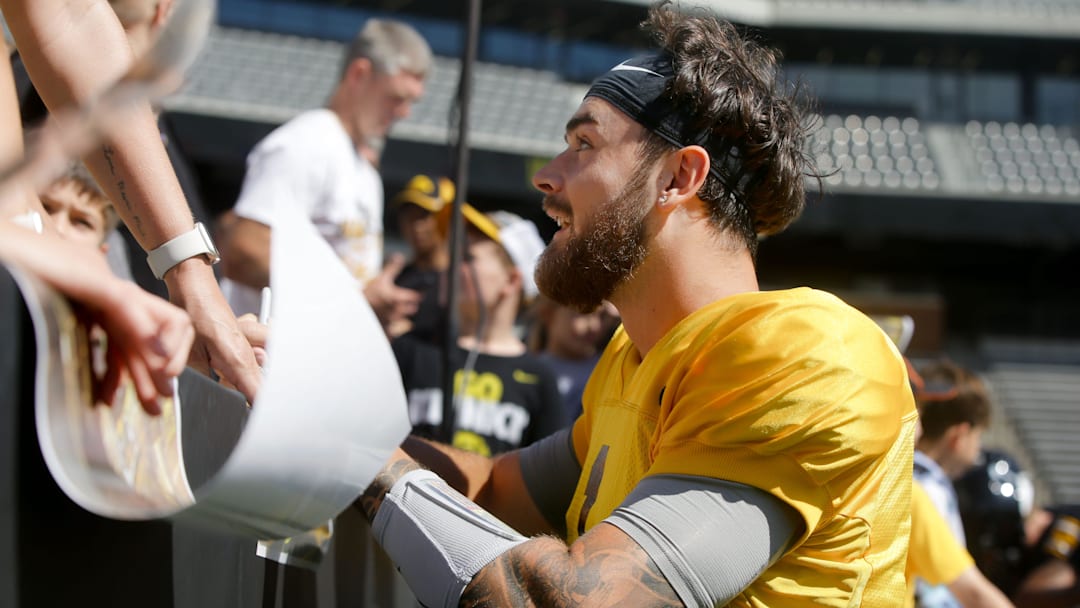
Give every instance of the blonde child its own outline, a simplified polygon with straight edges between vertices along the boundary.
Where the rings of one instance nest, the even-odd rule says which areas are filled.
[[[110,201],[82,163],[76,162],[68,166],[64,173],[51,183],[40,195],[44,209],[53,221],[59,234],[66,239],[98,248],[103,252],[107,251],[106,239],[118,224],[119,218]]]

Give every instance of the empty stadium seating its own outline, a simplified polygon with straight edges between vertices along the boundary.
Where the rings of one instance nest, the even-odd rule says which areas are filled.
[[[283,122],[302,110],[324,105],[339,75],[342,43],[257,31],[233,29],[214,29],[188,77],[187,83],[182,91],[167,101],[166,106],[171,109],[258,121]]]
[[[1018,200],[1064,200],[1080,202],[1080,146],[1075,129],[1062,126],[969,121],[966,125],[925,123],[912,116],[867,113],[813,116],[807,148],[830,191],[906,196],[1000,197]],[[275,123],[284,121],[304,109],[323,105],[337,80],[343,46],[338,42],[230,28],[216,28],[190,75],[188,86],[166,104],[174,110]],[[475,69],[470,139],[477,148],[537,156],[552,156],[563,148],[563,126],[585,93],[585,84],[565,81],[553,72],[480,62]],[[446,143],[459,76],[459,60],[437,56],[425,95],[415,106],[411,116],[394,127],[393,138]]]
[[[166,103],[170,109],[276,123],[283,122],[302,110],[324,105],[339,76],[343,45],[337,42],[229,28],[216,28],[192,71],[185,89]],[[502,151],[552,156],[565,146],[562,139],[565,122],[582,98],[584,86],[559,80],[554,73],[480,62],[474,72],[471,137],[473,145]],[[438,56],[427,82],[425,94],[414,107],[411,116],[394,127],[393,137],[439,142],[447,141],[447,132],[459,78],[459,60]]]
[[[1016,449],[1026,453],[1029,467],[1033,467],[1038,479],[1044,483],[1046,492],[1042,501],[1080,503],[1080,419],[1075,415],[1080,409],[1080,345],[1073,343],[1052,343],[1000,339],[985,341],[982,348],[985,357],[992,360],[986,377],[994,392],[996,402],[1021,443]]]
[[[1065,16],[1080,15],[1080,6],[1073,0],[777,0],[777,6],[822,7],[860,7],[864,8],[885,7],[899,8],[932,5],[942,5],[978,11],[991,11],[1008,14],[1020,14],[1032,16]]]
[[[849,115],[845,117],[832,114],[820,118],[820,126],[814,131],[809,143],[810,151],[829,186],[856,188],[861,187],[891,190],[937,190],[941,185],[941,180],[918,120],[912,117]]]
[[[1080,145],[1074,132],[1070,129],[1044,125],[969,121],[965,127],[968,142],[975,156],[978,182],[976,186],[992,193],[1008,192],[1012,194],[1080,196]]]
[[[723,4],[719,12],[762,27],[806,27],[815,24],[830,24],[845,23],[860,27],[914,31],[946,31],[1011,35],[1034,34],[1074,37],[1080,29],[1080,5],[1073,0],[740,0]]]

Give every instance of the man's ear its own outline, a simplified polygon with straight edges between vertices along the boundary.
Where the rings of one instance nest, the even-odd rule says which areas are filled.
[[[674,152],[669,158],[665,167],[666,174],[671,176],[669,182],[661,192],[661,203],[670,205],[679,203],[697,195],[709,173],[710,159],[707,151],[702,146],[693,145],[682,148]]]
[[[362,82],[367,79],[369,75],[373,72],[373,66],[369,58],[360,57],[353,60],[349,65],[344,74],[344,79],[352,83]]]

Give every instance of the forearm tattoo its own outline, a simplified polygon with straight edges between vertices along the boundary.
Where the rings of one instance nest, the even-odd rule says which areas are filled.
[[[631,541],[590,547],[588,542],[578,541],[583,549],[568,551],[563,542],[553,538],[536,538],[505,553],[482,569],[465,589],[460,606],[500,608],[534,606],[549,608],[580,606],[618,606],[622,608],[684,606],[673,589],[644,551]]]
[[[360,508],[364,513],[369,523],[372,522],[386,494],[398,479],[410,471],[422,469],[416,462],[406,458],[399,458],[386,464],[354,505]]]
[[[133,221],[135,230],[139,236],[145,236],[142,226],[142,221],[140,216],[134,212],[134,208],[127,194],[126,182],[118,174],[113,158],[116,152],[109,144],[103,147],[103,154],[111,174],[116,180],[116,185],[119,196],[124,207],[130,215]]]

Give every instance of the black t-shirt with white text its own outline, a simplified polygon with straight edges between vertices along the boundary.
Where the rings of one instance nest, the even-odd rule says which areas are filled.
[[[393,346],[404,384],[414,434],[450,444],[462,449],[485,455],[494,455],[528,445],[568,425],[561,401],[555,374],[532,354],[508,357],[478,354],[473,370],[466,376],[464,368],[469,351],[456,346],[451,353],[452,366],[455,371],[455,423],[452,437],[443,437],[440,426],[443,418],[442,377],[440,370],[441,350],[425,341],[406,335],[394,341]]]

